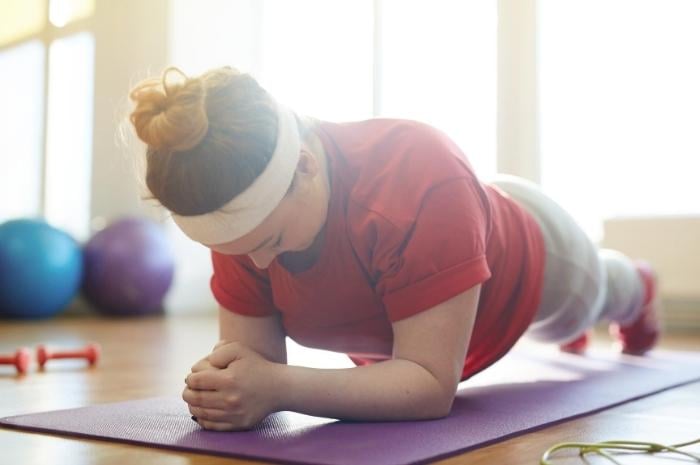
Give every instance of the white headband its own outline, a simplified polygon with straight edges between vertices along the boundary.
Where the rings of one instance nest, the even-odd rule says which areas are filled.
[[[235,240],[247,234],[260,225],[269,214],[275,209],[286,193],[293,179],[300,155],[301,144],[295,115],[284,106],[277,104],[278,126],[276,146],[272,156],[265,169],[247,189],[217,210],[202,215],[184,216],[172,214],[174,221],[187,236],[196,241],[206,245],[215,245]]]

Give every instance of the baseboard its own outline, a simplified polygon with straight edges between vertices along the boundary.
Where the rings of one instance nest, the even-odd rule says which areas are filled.
[[[700,332],[700,300],[690,300],[682,299],[662,298],[663,313],[662,317],[665,328],[671,330]]]

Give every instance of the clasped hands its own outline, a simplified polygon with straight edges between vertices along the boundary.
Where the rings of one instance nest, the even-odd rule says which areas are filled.
[[[203,428],[218,431],[237,431],[251,429],[271,413],[279,410],[280,395],[278,385],[275,381],[278,365],[266,359],[251,348],[237,342],[220,341],[214,348],[211,354],[199,361],[192,367],[192,371],[185,379],[186,386],[181,397],[189,405],[189,410]]]

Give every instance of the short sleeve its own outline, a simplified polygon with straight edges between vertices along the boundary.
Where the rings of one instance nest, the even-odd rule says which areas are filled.
[[[217,252],[212,252],[213,274],[210,282],[212,293],[219,304],[228,310],[238,314],[249,316],[267,316],[277,313],[273,303],[269,276],[266,270],[258,269],[247,256],[224,255]]]
[[[375,290],[381,297],[390,320],[397,321],[431,308],[487,280],[491,275],[486,259],[485,246],[487,238],[489,211],[480,191],[469,178],[457,178],[445,182],[432,188],[426,193],[414,222],[409,228],[397,226],[386,220],[375,232],[375,241],[371,264],[376,277]]]

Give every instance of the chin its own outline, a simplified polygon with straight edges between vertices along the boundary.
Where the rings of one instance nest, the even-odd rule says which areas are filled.
[[[302,252],[308,249],[313,245],[314,241],[313,239],[309,241],[294,249],[295,252]]]
[[[301,252],[305,251],[310,248],[313,243],[314,242],[309,242],[295,249],[296,252]]]

